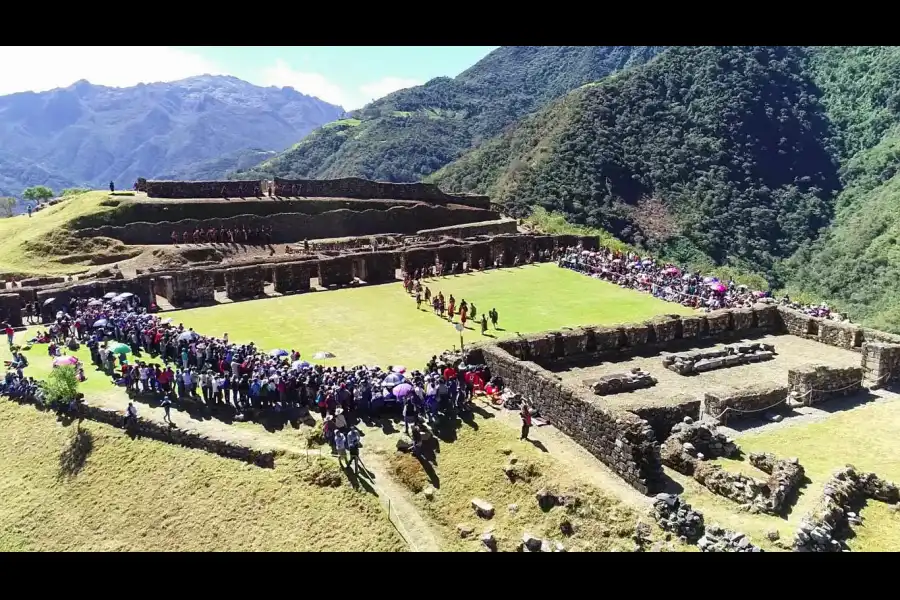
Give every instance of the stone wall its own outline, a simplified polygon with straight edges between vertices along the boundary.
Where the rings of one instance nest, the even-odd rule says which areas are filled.
[[[457,204],[490,210],[490,199],[486,196],[446,194],[434,184],[416,183],[394,183],[373,181],[357,178],[347,178],[327,180],[290,180],[275,178],[274,183],[275,195],[281,197],[327,197],[373,199],[395,199],[423,201],[434,204]]]
[[[464,239],[478,236],[508,234],[517,234],[517,221],[514,219],[502,219],[500,220],[465,225],[442,227],[430,229],[424,229],[417,232],[416,235],[428,239],[440,239],[446,237],[460,239]]]
[[[858,325],[814,317],[793,309],[778,305],[777,309],[788,333],[801,337],[812,339],[831,346],[852,350],[860,348],[865,339],[865,331]]]
[[[500,347],[521,360],[532,360],[544,365],[572,363],[581,361],[592,362],[612,357],[621,358],[622,354],[664,350],[687,344],[693,344],[698,339],[720,342],[742,337],[750,337],[781,332],[781,321],[773,317],[775,308],[768,305],[758,305],[750,309],[734,309],[687,317],[669,315],[641,323],[604,327],[585,326],[562,332],[544,332],[499,342]]]
[[[153,299],[149,281],[149,277],[141,276],[130,279],[112,279],[88,281],[79,281],[45,287],[34,292],[33,299],[38,301],[42,308],[45,301],[50,298],[54,298],[55,302],[47,307],[47,312],[54,311],[76,298],[99,298],[110,292],[118,293],[130,292],[139,298],[143,306],[148,306]]]
[[[23,279],[19,282],[22,287],[40,287],[62,283],[66,282],[67,278],[62,276],[58,276],[56,277],[39,277]]]
[[[199,268],[176,272],[172,274],[172,296],[167,298],[174,306],[181,307],[210,303],[214,302],[215,290],[215,280],[211,271]]]
[[[821,365],[811,365],[801,369],[789,370],[788,375],[788,384],[790,393],[795,396],[806,405],[810,405],[836,397],[851,396],[862,390],[863,369],[859,367],[838,368]]]
[[[662,488],[662,471],[659,455],[659,447],[651,427],[636,415],[623,411],[615,411],[600,407],[587,392],[568,388],[536,363],[517,360],[497,345],[485,345],[473,349],[467,359],[468,363],[484,363],[490,367],[492,374],[503,376],[510,388],[526,398],[550,423],[569,436],[616,472],[634,487],[646,495]]]
[[[401,269],[405,272],[411,273],[417,270],[427,268],[436,264],[436,250],[432,248],[412,248],[401,253]]]
[[[266,282],[266,274],[264,268],[257,266],[226,269],[225,274],[225,281],[226,293],[229,298],[233,300],[244,300],[263,296]]]
[[[700,418],[701,399],[691,395],[684,394],[675,398],[667,405],[630,408],[630,412],[647,421],[653,430],[656,438],[659,442],[665,441],[669,436],[673,427],[684,421],[685,416],[695,420]]]
[[[760,417],[765,411],[784,412],[787,408],[788,386],[771,384],[752,384],[741,387],[718,391],[709,391],[704,396],[704,413],[716,419],[723,424],[748,417]]]
[[[335,238],[381,234],[414,234],[424,226],[431,227],[473,223],[500,218],[497,213],[466,208],[454,208],[419,204],[408,206],[396,206],[383,210],[369,210],[357,211],[342,209],[311,215],[296,213],[283,213],[265,216],[249,215],[239,215],[225,218],[213,217],[201,219],[187,219],[174,222],[169,221],[151,222],[132,222],[122,226],[105,225],[100,227],[79,229],[75,232],[82,237],[107,237],[116,239],[128,244],[150,245],[157,244],[172,244],[171,235],[173,231],[180,235],[186,231],[192,233],[196,228],[246,227],[250,229],[272,227],[272,243],[292,243],[308,239]],[[212,215],[216,212],[208,209]]]
[[[466,250],[466,262],[470,269],[475,269],[479,268],[480,261],[484,262],[485,268],[491,265],[491,243],[486,241],[468,244]]]
[[[159,181],[147,180],[139,182],[139,191],[145,191],[150,198],[184,199],[193,198],[228,198],[259,197],[263,195],[261,182],[252,180],[238,181]]]
[[[324,258],[319,261],[318,270],[318,285],[326,288],[332,285],[341,286],[349,284],[353,281],[354,260],[352,255],[329,258]]]
[[[275,291],[282,294],[293,292],[309,292],[311,288],[310,280],[314,273],[318,277],[318,261],[303,261],[301,262],[280,263],[273,266],[273,281]]]
[[[22,303],[18,294],[0,294],[0,323],[4,322],[15,328],[22,326]]]
[[[872,388],[882,387],[900,379],[900,344],[892,344],[880,342],[865,342],[862,347],[861,365],[866,384]]]

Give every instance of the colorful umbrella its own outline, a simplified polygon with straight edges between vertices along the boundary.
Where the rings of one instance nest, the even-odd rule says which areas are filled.
[[[58,357],[53,360],[53,367],[72,365],[73,366],[79,363],[77,358],[69,355],[65,356]]]
[[[392,372],[401,374],[405,373],[406,369],[404,366],[395,366],[392,368]]]
[[[391,373],[384,379],[382,383],[382,387],[392,388],[400,384],[404,381],[404,375],[397,373]]]
[[[411,393],[413,389],[412,385],[408,383],[401,383],[393,388],[392,391],[393,395],[397,398],[402,398],[407,395]]]
[[[126,354],[131,353],[131,348],[126,344],[122,343],[118,343],[114,345],[109,349],[115,354]]]
[[[725,292],[727,290],[726,286],[720,283],[715,283],[710,286],[714,291],[721,293]]]

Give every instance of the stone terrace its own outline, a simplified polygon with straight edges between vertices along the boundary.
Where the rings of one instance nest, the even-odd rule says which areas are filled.
[[[622,360],[605,361],[600,364],[566,368],[549,368],[562,378],[565,384],[575,387],[584,386],[584,380],[595,380],[602,376],[628,371],[637,366],[658,380],[656,386],[597,398],[597,401],[627,409],[642,407],[675,405],[684,401],[686,396],[702,396],[706,391],[738,387],[750,383],[788,385],[788,370],[803,368],[812,363],[823,364],[837,368],[858,367],[860,363],[859,353],[822,344],[818,342],[789,335],[767,335],[741,340],[745,342],[764,342],[775,346],[776,356],[770,361],[719,369],[688,376],[682,376],[662,366],[662,357],[672,352],[659,352],[649,356],[624,356]],[[721,348],[727,344],[722,343],[708,348]]]

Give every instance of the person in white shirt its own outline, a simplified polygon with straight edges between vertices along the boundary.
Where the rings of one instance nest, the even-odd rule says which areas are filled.
[[[346,460],[346,436],[339,430],[337,430],[334,439],[334,445],[335,451],[338,457],[339,465],[344,468]],[[349,464],[345,465],[349,467]]]

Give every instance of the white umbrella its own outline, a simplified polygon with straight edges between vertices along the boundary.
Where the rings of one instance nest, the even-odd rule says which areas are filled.
[[[317,352],[313,357],[313,358],[318,359],[324,359],[335,358],[335,355],[333,353],[325,351],[320,351],[322,352]]]
[[[311,366],[309,365],[311,364],[304,360],[297,360],[292,363],[292,369],[296,370],[298,371],[302,369]]]
[[[179,341],[189,341],[197,338],[200,336],[196,332],[186,331],[178,336]]]

